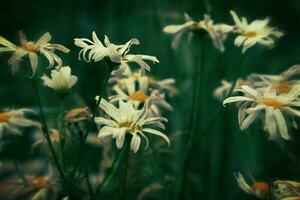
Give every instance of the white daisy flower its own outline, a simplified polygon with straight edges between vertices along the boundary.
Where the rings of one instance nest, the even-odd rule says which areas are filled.
[[[133,81],[137,81],[142,80],[146,81],[149,86],[150,87],[158,90],[163,92],[167,92],[167,94],[171,96],[176,95],[177,91],[174,85],[176,81],[172,78],[170,78],[159,80],[151,76],[148,76],[144,74],[141,70],[136,71],[132,71],[129,67],[122,73],[124,74],[120,75],[112,76],[109,80],[110,83],[114,84],[118,84],[119,87],[123,90],[127,88],[127,84],[128,80],[126,79],[130,79]]]
[[[165,95],[157,90],[154,89],[150,91],[147,77],[143,76],[136,80],[135,80],[131,78],[123,79],[122,80],[123,87],[119,87],[119,85],[117,84],[113,86],[113,91],[117,94],[109,97],[111,103],[112,102],[118,102],[119,100],[131,102],[134,106],[135,108],[139,108],[141,104],[142,106],[151,96],[152,102],[152,104],[150,108],[152,115],[160,115],[160,109],[158,108],[164,108],[168,110],[172,110],[172,108],[170,104],[165,100]]]
[[[148,127],[158,127],[165,130],[165,126],[161,122],[167,122],[167,119],[162,117],[149,117],[149,107],[151,103],[151,100],[149,100],[144,104],[143,108],[139,110],[135,108],[131,102],[127,102],[119,101],[119,108],[117,108],[112,104],[108,103],[105,99],[102,99],[100,103],[100,108],[111,118],[109,119],[102,117],[96,117],[95,122],[99,125],[104,125],[100,130],[98,135],[100,139],[104,138],[111,135],[112,137],[116,139],[116,144],[118,149],[122,148],[124,143],[126,134],[131,134],[132,136],[130,146],[131,150],[135,153],[137,152],[140,146],[141,142],[141,137],[145,138],[147,143],[145,149],[148,145],[148,137],[143,133],[148,133],[162,137],[170,146],[170,142],[167,136],[161,132],[153,128]]]
[[[245,192],[248,194],[251,194],[261,199],[264,199],[268,197],[269,193],[269,184],[265,182],[258,182],[254,181],[251,185],[248,184],[245,179],[242,175],[241,173],[236,173],[238,174],[234,174],[235,177],[239,187]]]
[[[240,19],[234,11],[229,11],[232,16],[235,23],[235,32],[239,34],[236,38],[235,41],[235,45],[239,47],[243,46],[242,52],[245,53],[247,49],[251,47],[257,43],[270,47],[274,46],[275,40],[274,42],[274,38],[279,38],[283,36],[283,32],[280,31],[275,28],[268,26],[269,22],[269,19],[267,18],[263,20],[256,20],[248,24],[247,18],[243,17]]]
[[[40,127],[40,124],[37,122],[26,118],[25,115],[27,113],[32,113],[32,111],[27,109],[19,109],[17,110],[10,110],[2,112],[0,112],[0,139],[3,134],[6,130],[9,133],[17,134],[21,134],[21,132],[19,129],[23,127],[29,127],[33,126],[36,127]]]
[[[204,15],[204,20],[202,20],[198,22],[194,21],[187,13],[184,14],[186,22],[184,24],[178,25],[168,25],[164,27],[163,32],[167,33],[168,34],[176,34],[176,35],[173,41],[172,46],[173,48],[177,48],[180,39],[184,30],[190,30],[192,34],[192,32],[196,32],[207,31],[210,36],[213,42],[215,47],[222,52],[225,51],[224,43],[226,39],[228,34],[233,30],[233,27],[225,24],[214,24],[213,21],[209,15]]]
[[[58,50],[68,54],[69,49],[59,44],[53,44],[49,43],[52,37],[49,32],[44,34],[35,42],[31,41],[27,41],[27,40],[23,32],[20,31],[19,34],[21,46],[18,46],[10,42],[6,39],[0,35],[0,44],[5,47],[0,47],[0,52],[13,52],[12,56],[8,61],[12,68],[12,72],[15,73],[19,68],[19,63],[23,57],[28,55],[32,70],[32,75],[33,77],[37,69],[38,63],[38,54],[44,55],[49,62],[49,68],[53,67],[56,62],[58,66],[62,66],[62,61],[60,57],[55,54],[55,50]]]
[[[138,40],[134,38],[122,45],[118,45],[111,43],[106,35],[104,39],[104,46],[98,38],[94,31],[92,34],[93,41],[85,38],[74,38],[75,45],[83,49],[79,53],[79,59],[83,58],[87,62],[92,62],[90,61],[97,62],[102,60],[107,57],[111,62],[118,64],[118,69],[114,73],[120,74],[129,67],[127,63],[134,62],[136,63],[142,68],[140,69],[150,71],[150,66],[144,60],[152,61],[154,64],[159,62],[156,57],[147,55],[142,55],[138,54],[136,55],[132,54],[128,54],[131,46],[140,44]]]
[[[241,102],[238,114],[238,120],[241,130],[244,130],[249,127],[258,116],[261,112],[265,111],[265,117],[264,128],[269,134],[269,139],[276,139],[277,129],[280,135],[283,139],[287,140],[291,139],[288,133],[288,129],[286,123],[283,113],[292,116],[300,117],[300,111],[294,108],[300,106],[300,102],[297,98],[300,94],[299,88],[292,89],[289,94],[285,95],[277,95],[275,90],[271,88],[266,89],[263,93],[255,90],[247,86],[243,86],[238,91],[242,92],[246,96],[236,96],[227,98],[223,101],[223,105],[230,103],[237,102]]]
[[[40,78],[44,81],[44,85],[49,87],[56,91],[57,93],[62,94],[66,94],[76,83],[78,79],[77,76],[71,75],[71,69],[69,66],[65,66],[51,71],[51,78],[50,78],[46,75],[44,75]]]
[[[255,74],[251,74],[247,80],[251,81],[256,88],[261,88],[270,87],[270,86],[275,89],[278,94],[286,94],[290,92],[294,87],[299,87],[300,83],[300,81],[292,78],[300,74],[300,65],[294,65],[279,75],[275,75]]]

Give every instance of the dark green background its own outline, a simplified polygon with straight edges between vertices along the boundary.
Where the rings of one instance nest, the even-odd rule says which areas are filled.
[[[140,40],[141,45],[132,48],[132,52],[154,55],[160,60],[159,64],[151,65],[151,75],[161,78],[171,77],[176,79],[179,93],[171,102],[175,111],[167,114],[169,121],[168,134],[181,133],[181,137],[177,138],[172,144],[172,155],[162,155],[165,162],[165,168],[172,181],[177,175],[177,170],[182,158],[182,150],[185,146],[184,134],[189,120],[194,70],[199,62],[199,42],[195,36],[189,44],[186,35],[184,35],[177,50],[171,49],[171,43],[173,36],[163,34],[162,29],[165,25],[184,22],[183,12],[187,12],[196,20],[201,19],[208,9],[214,21],[234,24],[228,11],[233,9],[241,16],[245,16],[251,21],[258,18],[270,17],[272,26],[279,27],[286,35],[278,41],[276,47],[271,50],[259,46],[255,46],[247,52],[247,58],[242,70],[241,78],[253,72],[262,73],[278,73],[299,62],[300,49],[299,45],[300,27],[300,0],[205,0],[212,6],[207,8],[203,2],[199,0],[181,1],[168,0],[102,1],[66,0],[60,1],[11,0],[1,1],[0,24],[0,34],[12,41],[18,41],[17,32],[22,29],[30,40],[35,40],[45,32],[49,31],[53,37],[52,41],[66,46],[71,49],[71,53],[63,56],[64,64],[72,67],[73,73],[80,77],[75,90],[79,97],[70,96],[67,100],[69,108],[85,103],[91,105],[107,70],[102,62],[91,64],[76,60],[79,50],[73,43],[73,38],[78,37],[91,38],[91,32],[95,30],[102,41],[105,33],[113,43],[123,43],[134,37]],[[251,128],[242,133],[238,130],[237,121],[237,109],[233,106],[229,106],[226,112],[205,138],[197,141],[198,145],[193,149],[193,159],[189,171],[190,178],[186,194],[190,199],[231,200],[252,198],[239,191],[234,179],[233,172],[240,171],[247,175],[251,174],[266,181],[280,178],[298,179],[300,174],[299,161],[290,159],[288,155],[293,154],[299,158],[299,152],[297,142],[282,142],[278,143],[267,141],[266,135],[261,129],[261,121],[257,120]],[[241,58],[240,50],[233,45],[232,35],[226,43],[226,50],[222,55],[213,47],[209,37],[205,41],[205,66],[203,84],[201,95],[201,118],[199,124],[199,131],[213,117],[221,105],[212,95],[213,89],[218,86],[222,78],[232,80],[237,69]],[[35,108],[33,94],[24,70],[12,77],[10,68],[7,64],[8,54],[2,54],[0,58],[0,107],[28,107]],[[49,115],[54,114],[59,105],[58,100],[49,89],[43,89],[43,103],[49,110]],[[37,75],[43,74],[47,65],[44,59],[40,59],[41,67]],[[135,197],[136,191],[132,190],[131,196]],[[26,69],[26,60],[21,67]],[[149,177],[144,182],[152,182]]]

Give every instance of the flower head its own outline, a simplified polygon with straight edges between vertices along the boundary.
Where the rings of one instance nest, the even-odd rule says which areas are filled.
[[[171,96],[176,95],[177,91],[174,85],[176,81],[172,78],[169,78],[160,80],[151,76],[145,75],[141,70],[135,71],[133,71],[129,68],[127,68],[122,75],[117,76],[119,75],[114,76],[109,79],[109,82],[113,84],[117,84],[122,90],[127,89],[128,80],[130,82],[143,82],[153,89],[155,89],[161,92],[165,92],[169,95]]]
[[[37,122],[26,118],[25,114],[28,113],[32,113],[32,111],[27,109],[20,109],[16,110],[10,110],[2,112],[0,112],[0,136],[6,131],[10,133],[19,134],[21,134],[21,131],[19,129],[23,127],[29,127],[33,126],[36,127],[40,127],[40,124]]]
[[[283,36],[283,32],[280,31],[275,28],[269,26],[269,19],[267,18],[263,20],[256,20],[250,23],[249,24],[247,20],[244,16],[240,19],[234,11],[229,11],[232,16],[235,23],[235,26],[234,30],[238,35],[235,40],[235,45],[239,47],[243,46],[242,52],[245,53],[247,49],[253,46],[257,43],[270,47],[274,46],[275,40],[274,42],[274,38],[279,38]]]
[[[140,66],[142,70],[150,71],[150,66],[144,61],[147,60],[157,63],[159,62],[156,57],[147,55],[136,54],[129,54],[130,47],[133,45],[138,45],[140,44],[138,40],[134,38],[130,40],[126,43],[122,45],[118,45],[111,43],[106,34],[104,40],[104,46],[98,38],[94,31],[92,34],[93,41],[85,38],[74,38],[75,45],[83,49],[79,53],[79,59],[83,58],[87,62],[92,62],[90,61],[97,62],[103,60],[104,58],[108,58],[110,62],[115,63],[119,68],[113,72],[119,74],[124,72],[128,67],[128,63],[132,62],[136,63]]]
[[[51,78],[50,78],[46,75],[44,75],[40,78],[44,81],[44,85],[49,87],[56,91],[59,94],[66,94],[76,83],[78,79],[77,76],[71,75],[71,69],[69,66],[65,66],[51,71]]]
[[[166,128],[161,122],[167,122],[167,119],[160,117],[149,117],[149,107],[151,103],[151,100],[149,100],[144,104],[143,108],[139,110],[135,108],[131,102],[123,102],[121,99],[119,102],[119,108],[117,108],[112,104],[108,103],[105,99],[102,99],[100,103],[100,107],[106,114],[110,116],[110,119],[102,117],[96,117],[95,122],[99,125],[103,125],[99,132],[98,137],[101,139],[110,135],[117,140],[116,141],[117,148],[121,149],[124,143],[126,134],[131,134],[132,136],[130,147],[132,151],[136,153],[140,147],[141,141],[141,136],[147,141],[146,149],[148,145],[148,139],[145,133],[148,133],[162,137],[170,146],[170,142],[167,136],[161,132],[151,127],[158,127],[164,129]]]
[[[257,91],[247,86],[242,86],[240,90],[245,96],[236,96],[227,98],[223,102],[223,106],[229,103],[238,102],[242,102],[239,109],[238,119],[241,131],[248,128],[259,115],[260,113],[264,111],[265,117],[264,129],[269,133],[269,139],[275,139],[276,137],[277,130],[283,139],[288,140],[290,139],[285,119],[283,113],[288,115],[300,117],[300,111],[295,108],[300,106],[300,100],[296,98],[300,95],[300,88],[295,88],[289,93],[285,95],[277,95],[275,90],[271,88],[267,88],[264,92]]]
[[[276,90],[277,94],[286,94],[290,92],[294,87],[299,87],[300,83],[300,81],[292,78],[300,74],[300,65],[293,65],[292,67],[278,75],[274,75],[256,74],[251,74],[248,79],[249,81],[253,83],[254,87],[262,89],[269,87],[271,87]]]
[[[177,48],[178,44],[179,41],[183,32],[183,31],[188,30],[192,32],[207,32],[210,36],[213,41],[215,47],[221,51],[221,52],[225,51],[224,43],[226,39],[228,34],[233,30],[233,27],[225,24],[215,24],[209,15],[204,15],[204,20],[202,20],[198,22],[194,21],[190,16],[185,13],[185,18],[186,22],[184,24],[178,25],[169,25],[164,27],[163,32],[170,34],[176,34],[176,36],[172,44],[173,48]]]
[[[248,184],[245,179],[242,175],[241,173],[236,173],[238,174],[234,174],[237,182],[240,188],[245,192],[249,194],[251,194],[261,199],[264,199],[268,197],[269,191],[269,184],[265,182],[259,182],[253,181],[255,182],[251,185]]]
[[[172,108],[170,104],[165,100],[165,96],[164,93],[157,90],[156,89],[150,90],[149,85],[149,81],[147,77],[146,76],[142,76],[137,79],[127,78],[122,79],[121,84],[117,84],[113,86],[113,89],[116,94],[117,95],[110,96],[110,102],[116,102],[120,100],[126,101],[130,101],[135,107],[136,108],[138,108],[145,103],[148,99],[152,98],[152,104],[150,108],[152,115],[159,115],[160,113],[159,108],[162,107],[168,110],[172,110]]]
[[[0,44],[5,47],[0,47],[0,52],[14,52],[12,56],[8,61],[12,68],[12,72],[15,73],[19,68],[19,63],[23,57],[28,55],[31,66],[32,72],[33,77],[37,69],[38,63],[38,54],[44,55],[49,62],[49,67],[53,67],[56,62],[59,67],[63,65],[60,57],[55,54],[55,50],[58,50],[68,54],[69,49],[59,44],[53,44],[49,43],[52,37],[49,32],[44,34],[35,42],[27,40],[25,34],[21,31],[19,32],[20,42],[20,47],[10,42],[6,39],[0,35]]]

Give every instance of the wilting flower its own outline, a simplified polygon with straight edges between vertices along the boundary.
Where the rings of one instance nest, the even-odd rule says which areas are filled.
[[[16,110],[12,110],[1,112],[0,113],[0,138],[4,131],[5,131],[16,134],[21,134],[19,128],[26,127],[32,127],[30,126],[40,127],[40,124],[37,122],[26,118],[25,115],[27,113],[32,113],[32,111],[27,109],[20,109]]]
[[[51,78],[50,78],[46,75],[44,75],[40,78],[44,81],[44,85],[49,87],[51,88],[59,94],[66,94],[76,83],[78,79],[77,76],[71,75],[71,69],[69,66],[65,66],[51,71]]]
[[[133,104],[135,108],[137,108],[141,105],[143,105],[150,97],[152,100],[152,104],[150,108],[150,109],[153,113],[153,115],[158,115],[160,114],[159,107],[162,107],[168,110],[172,110],[172,108],[170,104],[165,100],[165,95],[157,90],[152,90],[150,91],[148,83],[148,79],[143,77],[139,77],[141,78],[137,80],[135,80],[131,78],[123,79],[123,84],[120,88],[118,84],[112,87],[115,93],[116,91],[116,95],[110,96],[110,102],[117,102],[120,100],[125,101],[129,101]]]
[[[91,118],[91,114],[89,108],[85,107],[78,107],[80,108],[76,108],[71,110],[67,112],[64,118],[64,121],[67,123],[75,123],[83,121],[88,119]]]
[[[102,117],[96,117],[95,122],[99,125],[105,125],[100,129],[98,137],[101,139],[111,135],[112,137],[116,139],[116,144],[118,149],[122,148],[124,143],[126,134],[131,134],[132,136],[130,147],[132,151],[136,153],[140,147],[141,141],[141,137],[145,138],[146,142],[146,149],[148,145],[148,137],[143,133],[148,133],[159,136],[166,140],[170,146],[170,141],[166,135],[156,129],[150,128],[147,126],[156,127],[166,129],[162,122],[167,122],[167,119],[162,117],[149,117],[149,107],[151,103],[151,99],[144,104],[143,108],[139,110],[135,108],[131,102],[127,102],[119,101],[119,108],[117,108],[112,104],[108,103],[105,99],[102,99],[100,103],[100,107],[106,114],[110,116],[110,119]]]
[[[134,38],[122,45],[118,45],[111,43],[106,35],[104,39],[104,46],[98,38],[94,31],[92,34],[93,41],[85,38],[74,38],[75,45],[82,48],[79,54],[79,59],[83,58],[87,62],[92,62],[90,61],[97,62],[102,60],[107,57],[111,62],[118,64],[118,69],[114,73],[120,74],[129,67],[127,63],[134,62],[140,66],[142,70],[150,71],[150,66],[144,61],[147,60],[154,62],[154,63],[159,62],[156,57],[147,55],[142,55],[138,54],[136,55],[132,54],[128,54],[131,46],[140,44],[138,40]]]
[[[240,188],[241,189],[245,192],[249,194],[251,194],[261,199],[264,199],[268,197],[269,191],[269,184],[265,182],[258,182],[254,181],[251,185],[248,184],[245,179],[241,174],[242,173],[236,173],[238,174],[234,174],[237,182]]]
[[[49,130],[51,142],[54,144],[57,144],[60,140],[61,135],[59,131],[55,129],[51,129]],[[41,136],[41,134],[37,134],[35,138],[36,141],[32,144],[32,149],[34,149],[45,143],[45,144],[47,143],[44,137]]]
[[[192,32],[196,32],[207,31],[210,36],[214,44],[214,46],[222,52],[225,50],[224,44],[223,44],[226,39],[228,34],[233,30],[233,27],[225,24],[214,24],[212,19],[211,19],[209,15],[204,15],[204,20],[202,20],[198,22],[194,21],[190,16],[185,13],[184,15],[185,17],[186,22],[184,24],[178,25],[171,25],[165,26],[163,30],[165,33],[172,34],[176,34],[176,36],[172,44],[173,48],[176,48],[184,30],[189,30]]]
[[[300,198],[300,183],[295,181],[282,180],[278,180],[273,183],[273,188],[275,200],[299,200]]]
[[[256,88],[262,88],[271,87],[275,89],[278,94],[284,94],[288,93],[295,87],[299,87],[300,83],[299,79],[298,81],[292,78],[300,74],[300,65],[294,65],[279,75],[275,75],[255,74],[251,74],[248,79],[251,81]]]
[[[217,87],[214,91],[214,97],[221,101],[223,101],[229,94],[230,90],[232,86],[232,83],[227,81],[227,80],[222,79],[224,80],[221,80],[221,86]],[[235,85],[234,89],[240,89],[242,85],[248,85],[250,84],[246,81],[242,79],[238,79]]]
[[[68,54],[69,49],[59,44],[53,44],[49,43],[51,39],[50,33],[48,32],[44,34],[35,42],[31,41],[27,41],[26,37],[22,31],[19,32],[20,42],[22,44],[18,46],[10,42],[6,39],[0,35],[0,44],[5,47],[0,47],[0,52],[14,52],[12,56],[8,61],[12,68],[12,72],[14,73],[18,70],[20,61],[23,57],[28,55],[32,70],[32,76],[34,75],[37,69],[38,61],[38,54],[44,55],[49,62],[49,67],[53,67],[56,61],[57,65],[62,67],[62,61],[60,57],[55,54],[55,50],[58,50]]]
[[[247,20],[244,16],[240,19],[234,11],[229,11],[232,16],[235,23],[235,29],[234,27],[235,32],[239,34],[236,38],[235,41],[235,45],[239,47],[243,46],[242,52],[245,53],[246,50],[251,47],[257,43],[270,47],[274,46],[275,40],[274,42],[274,38],[279,38],[283,36],[283,32],[280,31],[275,28],[268,26],[269,22],[269,19],[267,18],[263,20],[256,20],[252,22],[249,25]]]
[[[285,95],[277,95],[275,90],[271,88],[267,88],[264,92],[259,92],[247,86],[242,86],[240,90],[245,96],[236,96],[227,98],[223,101],[223,105],[230,103],[237,102],[242,102],[239,109],[238,116],[239,125],[241,130],[248,128],[261,112],[265,111],[265,119],[264,128],[269,134],[269,139],[275,139],[277,131],[278,129],[282,138],[286,140],[290,139],[285,119],[283,113],[293,116],[300,116],[300,111],[293,107],[300,107],[300,100],[297,100],[300,91],[299,88],[295,88],[289,93]]]

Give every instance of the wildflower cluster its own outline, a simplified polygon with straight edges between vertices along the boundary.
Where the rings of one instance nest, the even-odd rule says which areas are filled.
[[[163,32],[170,34],[177,34],[173,42],[172,46],[176,48],[183,32],[186,30],[190,31],[190,34],[202,34],[206,32],[208,33],[212,40],[214,45],[219,51],[224,52],[225,50],[224,42],[226,41],[227,37],[230,33],[237,35],[234,44],[238,47],[243,47],[241,52],[245,53],[247,49],[253,46],[257,43],[269,47],[273,47],[275,42],[274,43],[274,38],[279,38],[283,36],[283,33],[275,28],[269,26],[269,20],[268,18],[261,20],[256,20],[250,23],[249,24],[245,17],[239,18],[237,14],[233,11],[229,11],[232,17],[235,24],[231,25],[223,23],[218,23],[214,24],[214,22],[209,15],[204,15],[204,19],[197,22],[192,19],[188,14],[184,14],[186,22],[181,25],[169,25],[163,28]]]
[[[110,117],[96,117],[95,121],[101,128],[98,135],[100,139],[110,135],[116,139],[117,148],[121,149],[124,144],[126,134],[132,135],[130,146],[132,151],[136,153],[139,149],[141,144],[141,137],[146,140],[146,149],[148,145],[148,138],[145,134],[146,132],[164,138],[170,146],[170,142],[167,136],[154,128],[166,129],[162,122],[167,122],[166,118],[161,117],[161,107],[172,110],[171,106],[165,99],[167,91],[165,89],[169,90],[174,90],[172,85],[175,81],[172,79],[160,81],[155,80],[145,75],[145,71],[150,71],[150,66],[143,60],[149,60],[155,62],[159,62],[156,57],[147,55],[133,54],[129,54],[130,46],[139,44],[138,39],[132,39],[123,45],[117,45],[110,42],[106,35],[104,41],[105,47],[98,38],[95,32],[92,32],[93,41],[85,38],[75,38],[75,45],[82,48],[79,54],[79,58],[82,57],[87,62],[97,62],[105,59],[112,69],[113,77],[108,81],[112,84],[112,95],[108,97],[109,102],[99,96],[95,99],[100,102],[100,108]],[[135,62],[140,66],[140,70],[134,71],[129,67],[129,62]],[[155,90],[152,85],[158,86]],[[152,126],[153,128],[147,127]]]

